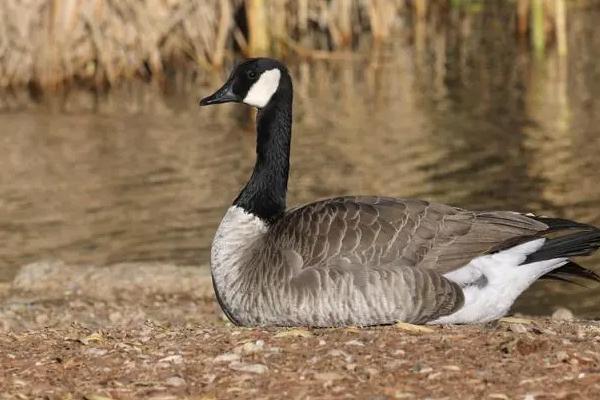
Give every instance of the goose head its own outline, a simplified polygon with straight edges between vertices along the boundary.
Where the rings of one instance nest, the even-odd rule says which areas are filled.
[[[245,61],[237,66],[233,71],[223,86],[211,95],[200,100],[201,106],[231,102],[244,103],[260,109],[265,108],[277,92],[291,90],[291,80],[288,74],[287,69],[283,64],[276,60],[267,58],[253,58]]]

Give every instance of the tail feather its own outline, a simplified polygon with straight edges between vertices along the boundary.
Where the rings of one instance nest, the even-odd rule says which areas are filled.
[[[525,264],[558,258],[566,258],[578,256],[585,256],[591,254],[600,247],[600,229],[595,229],[591,231],[582,231],[554,238],[548,238],[541,248],[527,257],[523,264]]]
[[[523,264],[560,258],[566,258],[590,255],[600,247],[600,229],[593,226],[565,219],[541,217],[532,217],[548,226],[546,233],[552,233],[570,230],[575,232],[555,237],[546,238],[546,241],[541,248],[527,257]],[[544,275],[542,278],[563,281],[581,285],[577,280],[600,282],[600,276],[594,272],[581,266],[569,259],[569,262],[554,270]]]
[[[580,279],[598,282],[600,282],[600,276],[594,272],[579,265],[573,261],[569,261],[568,263],[542,276],[542,278],[555,280],[572,283],[581,286],[585,286],[575,279]]]
[[[543,223],[549,227],[548,232],[554,232],[562,230],[573,229],[591,230],[592,231],[599,229],[591,225],[570,220],[566,219],[559,218],[541,217],[535,216],[531,218]]]

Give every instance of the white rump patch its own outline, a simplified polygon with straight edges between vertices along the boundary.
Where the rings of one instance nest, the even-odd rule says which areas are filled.
[[[564,258],[551,259],[522,265],[527,256],[539,250],[547,239],[539,238],[493,254],[477,257],[465,266],[443,275],[448,279],[457,283],[462,287],[465,299],[464,304],[461,308],[452,314],[440,318],[428,323],[435,324],[456,324],[481,323],[499,319],[507,313],[517,297],[541,276],[565,264],[568,260]]]
[[[275,68],[274,69],[268,70],[262,73],[259,78],[250,88],[246,96],[242,101],[246,104],[260,108],[263,108],[270,100],[272,96],[276,91],[278,87],[281,75],[280,69]]]

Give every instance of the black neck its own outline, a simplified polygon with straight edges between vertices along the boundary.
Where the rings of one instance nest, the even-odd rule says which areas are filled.
[[[234,204],[270,223],[274,221],[285,211],[286,203],[287,184],[289,172],[289,162],[292,120],[292,102],[293,98],[291,80],[287,74],[283,74],[278,90],[273,95],[267,106],[259,110],[256,121],[257,129],[257,156],[255,166],[251,178],[236,199]]]

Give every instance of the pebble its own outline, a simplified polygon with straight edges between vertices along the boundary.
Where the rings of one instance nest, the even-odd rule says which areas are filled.
[[[427,377],[428,380],[432,380],[436,379],[442,375],[442,372],[434,372],[436,373],[429,374]]]
[[[528,331],[527,327],[525,325],[516,323],[512,323],[510,324],[509,325],[509,330],[515,333],[524,334],[522,333],[527,333]]]
[[[111,323],[115,323],[123,319],[123,317],[121,313],[117,311],[115,311],[110,313],[108,318]]]
[[[163,363],[182,364],[183,362],[183,358],[181,355],[177,354],[175,355],[171,355],[163,358],[158,361],[159,363]]]
[[[314,375],[315,379],[323,381],[331,381],[343,379],[343,375],[333,372],[325,372],[323,373],[317,373]]]
[[[364,343],[361,342],[357,340],[349,340],[351,341],[347,341],[345,344],[349,346],[364,346]]]
[[[340,356],[343,357],[346,363],[350,363],[352,360],[352,356],[345,352],[341,350],[337,349],[333,349],[328,351],[327,355],[334,357]]]
[[[187,383],[186,382],[183,378],[175,376],[168,378],[165,382],[166,385],[172,387],[180,387],[185,385]]]
[[[395,369],[408,363],[408,361],[404,360],[394,360],[387,362],[385,365],[385,369]]]
[[[240,355],[235,353],[224,353],[217,356],[213,359],[213,362],[217,363],[222,362],[228,362],[237,361],[240,359]]]
[[[237,371],[253,373],[258,374],[262,374],[268,371],[268,367],[262,364],[250,364],[237,361],[233,361],[233,362],[229,364],[229,368]]]
[[[257,340],[256,342],[248,342],[238,347],[234,350],[235,353],[239,353],[247,355],[250,354],[258,353],[264,350],[265,341],[261,340]]]
[[[88,348],[90,349],[86,349],[85,353],[92,356],[97,357],[102,356],[108,353],[108,350],[104,349],[94,348]]]
[[[345,368],[350,371],[354,371],[356,369],[357,365],[358,364],[353,363],[349,363],[345,365]]]
[[[408,392],[395,392],[393,396],[396,399],[411,399],[415,397],[416,396],[412,393]]]
[[[575,319],[574,315],[573,314],[569,309],[562,307],[558,308],[552,315],[552,320],[557,321],[571,321]]]
[[[565,362],[570,358],[567,352],[565,351],[560,351],[556,353],[556,358],[561,362]]]
[[[461,368],[459,366],[453,365],[444,365],[446,366],[442,366],[442,370],[443,369],[450,371],[461,371]]]

